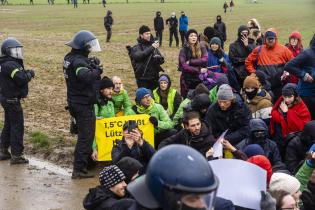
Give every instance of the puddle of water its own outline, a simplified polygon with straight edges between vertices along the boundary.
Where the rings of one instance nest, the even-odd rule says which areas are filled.
[[[41,160],[36,158],[29,158],[29,164],[36,167],[41,169],[45,169],[54,173],[57,174],[70,177],[72,172],[72,169],[62,168],[54,164],[47,162]]]

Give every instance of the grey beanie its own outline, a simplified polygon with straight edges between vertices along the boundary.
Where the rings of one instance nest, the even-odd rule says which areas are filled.
[[[217,93],[217,99],[220,100],[233,100],[235,97],[233,93],[232,88],[227,84],[222,84],[219,88],[218,92]]]

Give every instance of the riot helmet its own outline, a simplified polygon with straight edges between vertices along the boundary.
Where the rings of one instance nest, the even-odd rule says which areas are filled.
[[[180,209],[209,210],[213,207],[219,182],[217,177],[214,174],[209,164],[202,154],[190,147],[183,145],[170,145],[156,152],[150,161],[147,168],[146,174],[140,177],[128,185],[127,189],[136,200],[143,206],[150,209],[161,208],[165,210],[173,209],[172,210]]]
[[[90,52],[97,52],[101,51],[100,45],[97,38],[95,36],[92,32],[84,30],[82,30],[77,33],[74,36],[72,40],[66,43],[66,44],[74,49]]]
[[[23,45],[16,39],[12,37],[8,37],[10,38],[5,39],[2,44],[1,47],[1,55],[4,56],[9,56],[18,59],[23,59],[23,54],[24,56],[23,49]]]

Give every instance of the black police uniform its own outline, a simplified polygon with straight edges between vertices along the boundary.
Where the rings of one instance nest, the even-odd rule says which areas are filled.
[[[93,66],[86,52],[79,50],[72,49],[65,57],[63,66],[65,79],[66,79],[67,91],[67,98],[70,114],[75,118],[78,129],[78,140],[75,148],[74,161],[74,171],[86,171],[87,161],[92,151],[92,147],[95,131],[95,117],[93,105],[96,103],[96,96],[97,84],[100,79],[101,70]]]
[[[4,109],[5,114],[4,125],[1,135],[0,144],[2,148],[6,149],[11,146],[11,152],[13,156],[22,156],[24,148],[23,144],[24,126],[24,119],[23,112],[20,100],[28,95],[28,82],[34,77],[34,73],[29,70],[25,70],[22,60],[13,58],[8,56],[0,58],[0,77],[1,97],[0,95],[1,104]]]

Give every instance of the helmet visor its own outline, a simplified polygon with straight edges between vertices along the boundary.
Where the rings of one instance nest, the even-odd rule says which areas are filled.
[[[187,209],[206,210],[212,210],[213,208],[216,195],[216,190],[206,194],[187,194],[182,196],[180,204],[181,202],[182,209]]]
[[[10,56],[18,59],[23,59],[24,54],[23,49],[22,47],[15,47],[13,48],[9,48],[9,50]]]
[[[92,52],[100,52],[101,50],[100,43],[99,45],[98,39],[94,39],[90,41],[86,44],[89,51]]]

